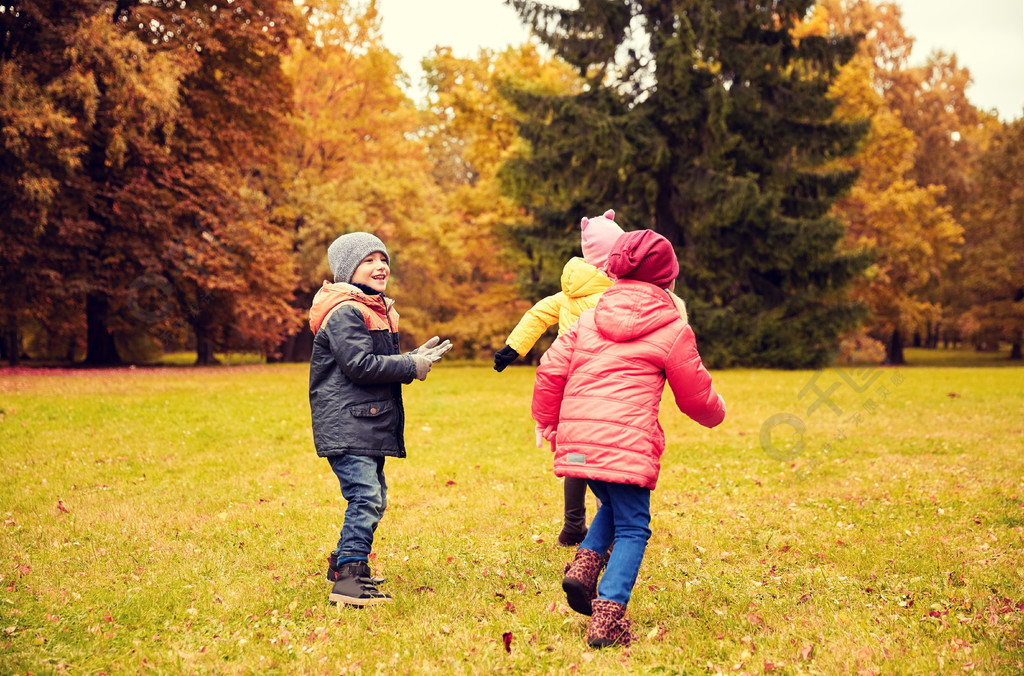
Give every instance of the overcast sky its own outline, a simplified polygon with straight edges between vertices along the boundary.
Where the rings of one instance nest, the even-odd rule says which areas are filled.
[[[1004,122],[1024,116],[1024,0],[899,0],[905,29],[915,40],[911,65],[921,65],[931,51],[938,49],[956,54],[960,64],[968,68],[974,81],[967,95],[981,109],[995,109]],[[512,10],[500,0],[377,0],[382,19],[383,36],[389,49],[402,57],[402,67],[417,86],[422,74],[418,63],[437,45],[449,46],[458,57],[475,57],[481,47],[498,50],[525,42],[529,35]],[[554,0],[553,4],[564,4],[569,0]],[[422,95],[413,91],[414,99]]]

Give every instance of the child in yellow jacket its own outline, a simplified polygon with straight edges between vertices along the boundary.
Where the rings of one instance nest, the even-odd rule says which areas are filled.
[[[501,372],[518,357],[528,352],[547,329],[557,323],[559,336],[575,323],[583,311],[595,307],[599,298],[614,283],[604,272],[610,250],[623,231],[614,220],[615,212],[609,209],[601,216],[590,219],[585,217],[581,221],[581,239],[583,258],[573,257],[564,266],[561,278],[561,291],[536,303],[521,319],[505,341],[506,345],[494,355],[494,370]],[[585,501],[587,486],[586,481],[567,477],[564,481],[564,526],[558,537],[559,545],[576,547],[587,534]]]
[[[614,221],[614,210],[608,210],[602,216],[591,219],[584,217],[581,221],[581,238],[583,258],[573,257],[564,266],[561,278],[561,291],[539,301],[524,315],[505,341],[506,346],[494,354],[495,370],[500,372],[520,356],[529,351],[548,328],[556,323],[559,325],[558,335],[562,335],[579,317],[584,310],[594,307],[601,295],[612,283],[603,270],[612,246],[623,231]]]

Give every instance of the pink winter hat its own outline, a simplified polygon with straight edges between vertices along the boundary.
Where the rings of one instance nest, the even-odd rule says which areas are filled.
[[[598,268],[603,270],[607,262],[608,256],[615,242],[624,232],[614,221],[615,214],[613,210],[609,209],[601,216],[590,219],[585,217],[581,219],[581,235],[583,256],[585,261]]]
[[[673,247],[665,237],[651,230],[644,229],[627,233],[618,239],[610,255],[608,263],[608,273],[618,279],[630,279],[650,283],[662,288],[667,288],[678,275],[680,270],[677,257]]]

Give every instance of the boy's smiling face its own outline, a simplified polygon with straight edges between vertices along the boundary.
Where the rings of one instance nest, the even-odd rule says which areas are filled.
[[[385,291],[390,272],[390,268],[386,256],[380,252],[373,252],[361,261],[352,275],[351,283],[363,285],[373,289],[381,294]]]

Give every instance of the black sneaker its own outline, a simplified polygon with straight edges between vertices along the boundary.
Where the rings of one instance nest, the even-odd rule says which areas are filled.
[[[359,561],[343,564],[338,567],[338,578],[334,583],[329,599],[332,604],[341,603],[361,607],[383,603],[391,602],[393,597],[377,590],[370,576],[370,569],[367,563]]]
[[[336,582],[339,578],[339,568],[336,562],[336,557],[333,555],[329,555],[328,559],[329,565],[327,575],[328,582]],[[375,585],[379,585],[387,582],[386,578],[371,576],[370,581]]]

